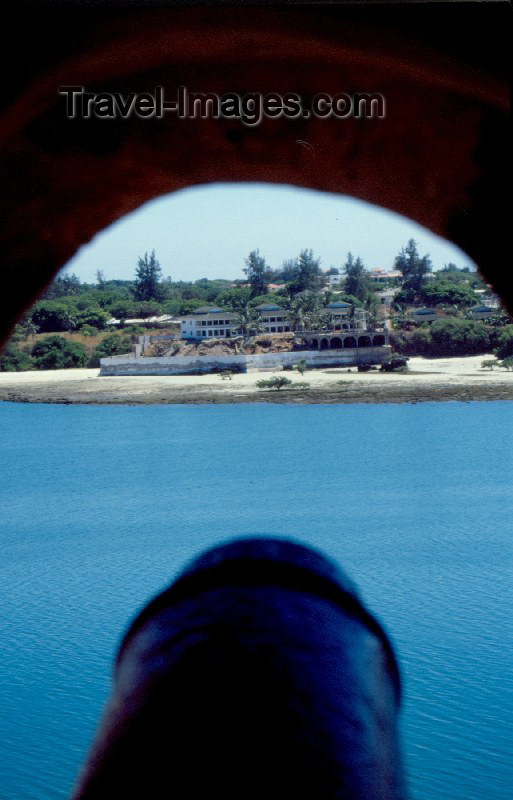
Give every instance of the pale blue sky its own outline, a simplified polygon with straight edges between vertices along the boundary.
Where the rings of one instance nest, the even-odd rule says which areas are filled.
[[[138,257],[154,249],[165,277],[170,275],[173,280],[196,280],[203,277],[235,279],[243,277],[244,258],[257,247],[271,267],[279,267],[285,259],[295,257],[303,248],[312,248],[323,269],[342,266],[349,251],[360,256],[368,269],[375,267],[391,268],[396,255],[410,238],[416,239],[421,255],[429,252],[435,271],[451,261],[459,267],[475,265],[461,250],[408,219],[383,209],[346,196],[329,194],[280,185],[234,183],[202,186],[184,190],[151,201],[99,234],[76,254],[66,267],[85,281],[94,282],[97,269],[103,270],[107,279],[128,279],[133,278]]]

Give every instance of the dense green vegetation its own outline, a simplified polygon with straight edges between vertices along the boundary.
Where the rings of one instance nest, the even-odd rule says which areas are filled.
[[[32,349],[31,356],[33,360],[35,369],[60,369],[86,366],[88,357],[87,350],[81,343],[69,340],[57,335],[52,335],[44,338],[36,343]]]
[[[412,331],[393,331],[390,336],[390,342],[397,352],[410,355],[421,355],[434,357],[445,356],[457,356],[483,354],[494,351],[497,344],[497,330],[478,321],[448,317],[434,321],[431,325],[425,324]]]
[[[238,281],[201,279],[193,282],[177,281],[162,277],[162,270],[154,251],[137,260],[133,280],[108,280],[102,271],[97,272],[95,284],[82,283],[76,275],[65,273],[58,277],[18,324],[0,358],[0,371],[59,368],[71,366],[98,366],[101,357],[129,352],[136,335],[155,325],[150,319],[164,315],[175,319],[204,305],[216,304],[237,313],[241,332],[246,335],[259,329],[259,304],[278,304],[289,312],[292,324],[300,330],[330,326],[330,317],[321,311],[332,300],[348,302],[354,309],[364,308],[371,327],[377,320],[377,291],[387,288],[374,280],[359,257],[348,252],[340,285],[331,290],[325,287],[326,279],[312,250],[304,248],[298,256],[287,260],[277,269],[271,268],[257,249],[249,253],[242,270],[245,276]],[[468,268],[459,269],[452,264],[433,274],[429,256],[419,254],[416,243],[411,239],[396,257],[395,268],[403,272],[403,282],[391,281],[397,290],[394,301],[392,345],[400,354],[437,356],[461,355],[494,352],[503,360],[513,356],[513,325],[504,313],[499,311],[484,322],[471,319],[468,310],[481,302],[476,290],[486,288],[479,275]],[[420,324],[411,319],[408,312],[415,305],[441,309],[445,316],[429,324]],[[268,290],[271,283],[281,286],[275,293]],[[108,321],[113,318],[119,321],[114,328]],[[128,323],[133,319],[142,321],[136,325]],[[333,267],[329,272],[333,275],[340,272]]]

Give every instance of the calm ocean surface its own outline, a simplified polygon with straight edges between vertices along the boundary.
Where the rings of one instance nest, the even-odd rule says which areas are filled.
[[[1,479],[0,484],[0,800],[50,800],[67,797],[108,693],[112,660],[120,636],[134,612],[202,548],[237,534],[286,534],[317,546],[339,561],[357,582],[368,605],[384,623],[396,645],[404,677],[403,732],[411,795],[416,800],[510,800],[513,790],[513,545],[511,536],[513,488],[513,403],[435,403],[414,405],[270,405],[99,407],[0,404]]]

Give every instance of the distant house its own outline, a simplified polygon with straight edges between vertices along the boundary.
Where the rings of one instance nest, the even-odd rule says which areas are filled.
[[[497,314],[499,308],[488,305],[477,305],[470,308],[468,313],[472,318],[477,319],[483,319]]]
[[[217,338],[217,337],[228,338],[232,336],[236,330],[236,324],[237,314],[227,311],[216,306],[203,306],[183,316],[181,320],[181,335],[183,339]]]
[[[430,308],[418,308],[420,309],[415,309],[409,312],[410,318],[416,321],[423,322],[427,322],[435,320],[439,318],[439,314],[436,309]]]
[[[500,307],[500,301],[498,297],[487,289],[474,289],[475,294],[479,295],[482,305],[489,307],[497,311]]]
[[[326,282],[327,287],[330,289],[334,287],[338,287],[341,283],[342,277],[338,271],[335,273],[325,273],[324,278]]]
[[[237,334],[238,327],[237,323],[238,315],[233,312],[225,310],[217,306],[203,306],[184,316],[181,321],[181,334],[183,339],[225,338],[229,338]],[[262,323],[263,330],[268,333],[279,333],[291,331],[288,316],[288,312],[278,305],[272,304],[261,304],[255,308],[259,313]]]
[[[352,329],[359,330],[365,330],[366,326],[366,315],[364,310],[355,308],[354,311],[352,305],[344,301],[335,301],[330,303],[323,309],[321,313],[332,316],[334,320],[334,330],[348,330]]]
[[[109,326],[118,326],[123,323],[125,325],[139,325],[148,323],[157,325],[167,325],[180,324],[180,319],[176,319],[169,315],[164,315],[160,316],[155,316],[147,318],[131,318],[122,320],[114,318],[109,319],[106,324]]]
[[[402,272],[398,270],[394,270],[388,271],[383,268],[374,268],[369,271],[369,276],[371,280],[380,283],[384,283],[391,280],[399,280],[403,277]]]
[[[229,338],[238,334],[238,315],[232,311],[228,311],[217,306],[203,306],[183,316],[180,322],[181,339],[197,340],[211,338]],[[328,304],[320,313],[332,317],[331,328],[336,331],[347,330],[364,331],[366,327],[366,315],[363,309],[355,309],[348,303],[341,301],[336,301]],[[293,327],[290,320],[290,313],[277,304],[269,303],[258,304],[255,309],[259,314],[261,322],[261,330],[267,333],[281,333],[293,331]]]
[[[290,331],[289,313],[278,305],[272,304],[261,304],[255,307],[259,313],[264,331],[268,333],[281,333]]]
[[[393,302],[395,296],[399,290],[397,289],[381,289],[383,290],[374,292],[378,303],[381,306],[383,306],[389,309]]]

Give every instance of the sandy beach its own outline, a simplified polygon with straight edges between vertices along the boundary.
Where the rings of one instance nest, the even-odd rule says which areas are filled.
[[[470,356],[472,357],[437,359],[411,358],[407,373],[358,373],[355,369],[339,368],[311,370],[302,377],[295,372],[279,373],[252,373],[236,375],[230,380],[223,380],[218,374],[201,376],[99,376],[99,369],[79,369],[0,373],[0,402],[22,402],[98,404],[203,403],[394,403],[434,401],[513,400],[513,374],[502,370],[481,369],[482,361],[493,356]],[[258,390],[256,382],[273,374],[284,374],[294,382],[308,382],[309,388],[286,388],[279,391]]]

